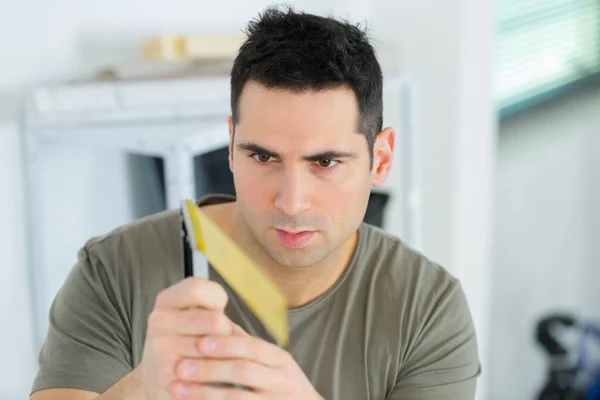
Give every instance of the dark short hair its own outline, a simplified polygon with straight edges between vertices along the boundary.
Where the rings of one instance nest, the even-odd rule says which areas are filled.
[[[368,39],[366,31],[345,21],[295,11],[289,6],[282,10],[278,7],[270,7],[249,23],[246,30],[247,39],[241,47],[232,67],[231,76],[231,105],[234,124],[239,121],[239,99],[246,81],[252,80],[269,88],[285,89],[296,92],[315,91],[345,87],[351,88],[357,99],[359,110],[358,131],[366,136],[371,156],[376,135],[381,131],[383,118],[382,89],[382,72],[374,50]]]

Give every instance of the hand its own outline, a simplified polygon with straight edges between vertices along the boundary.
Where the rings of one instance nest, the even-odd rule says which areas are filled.
[[[149,317],[145,343],[141,361],[132,373],[134,382],[141,388],[147,400],[171,400],[175,397],[172,391],[174,381],[176,381],[176,367],[184,357],[200,357],[199,340],[206,335],[217,337],[243,331],[229,320],[223,312],[228,299],[225,290],[217,283],[196,278],[188,278],[162,291],[157,297],[154,308]]]
[[[233,336],[207,336],[200,339],[198,348],[203,358],[192,358],[181,360],[176,369],[179,381],[174,384],[173,391],[177,400],[197,399],[218,400],[233,399],[246,400],[263,399],[315,400],[322,399],[290,354],[277,346],[257,338],[252,337],[236,326]],[[235,387],[214,387],[211,382],[230,382],[250,389]]]

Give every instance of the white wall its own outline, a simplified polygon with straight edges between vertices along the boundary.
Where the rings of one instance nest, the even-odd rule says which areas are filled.
[[[295,3],[304,10],[318,12],[330,11],[357,21],[371,17],[371,27],[375,37],[399,45],[404,69],[412,78],[415,91],[414,126],[419,135],[420,176],[422,185],[421,206],[423,216],[421,249],[434,260],[441,263],[463,280],[477,325],[484,359],[487,345],[485,309],[487,302],[485,285],[488,267],[490,187],[492,179],[494,129],[490,87],[493,3],[472,0],[424,1],[405,0],[397,2],[382,0],[327,1],[308,0]],[[184,1],[168,2],[159,0],[118,2],[114,0],[92,3],[61,0],[43,3],[25,0],[2,3],[0,7],[0,98],[12,106],[0,108],[0,128],[0,144],[0,221],[10,221],[0,224],[0,254],[6,255],[2,274],[18,273],[0,294],[0,304],[26,304],[28,298],[24,268],[24,251],[19,188],[18,132],[15,128],[18,104],[26,88],[38,83],[84,77],[114,63],[125,66],[140,63],[135,54],[140,40],[145,34],[170,30],[221,31],[238,30],[270,1],[254,0],[235,7],[231,3]],[[127,181],[122,173],[125,163],[124,155],[100,153],[79,149],[50,149],[40,161],[44,167],[43,217],[48,229],[67,226],[73,233],[56,239],[54,247],[45,249],[45,260],[56,272],[53,281],[56,286],[74,261],[76,250],[89,235],[102,232],[129,217]],[[23,374],[1,384],[0,398],[26,399],[35,355],[23,353],[23,346],[15,346],[15,337],[22,344],[30,340],[31,328],[26,308],[9,310],[10,328],[0,331],[0,352],[5,360],[20,359]],[[3,360],[0,375],[13,376],[15,366]],[[114,211],[109,218],[100,212],[108,206]],[[486,393],[483,376],[481,393]]]
[[[20,174],[17,167],[19,158],[16,131],[16,125],[0,121],[0,253],[2,257],[0,264],[0,300],[2,316],[2,330],[0,330],[0,352],[3,356],[0,362],[0,399],[26,398],[16,390],[23,389],[23,383],[32,380],[33,363],[35,355],[31,347],[31,337],[30,302],[27,275],[23,251],[24,247],[24,230],[22,225],[21,188]]]
[[[496,124],[492,98],[492,73],[495,5],[494,1],[467,0],[406,0],[398,1],[374,0],[371,10],[375,35],[399,46],[402,68],[413,82],[414,98],[414,126],[418,142],[421,230],[422,235],[419,249],[435,261],[440,263],[461,280],[469,302],[477,330],[484,373],[479,382],[478,397],[487,399],[488,318],[491,234],[491,217],[496,146]]]
[[[512,119],[502,126],[499,147],[493,280],[494,284],[491,333],[492,349],[490,371],[491,378],[490,387],[493,399],[532,399],[543,384],[548,361],[544,354],[534,343],[534,323],[547,312],[562,311],[575,312],[577,316],[594,318],[600,320],[598,283],[600,279],[600,254],[597,243],[600,231],[600,112],[600,88],[596,87]]]

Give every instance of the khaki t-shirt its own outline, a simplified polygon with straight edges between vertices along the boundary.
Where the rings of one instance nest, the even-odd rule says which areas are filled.
[[[289,312],[290,342],[288,349],[319,393],[327,400],[375,399],[404,400],[473,400],[480,367],[475,333],[469,310],[459,282],[440,267],[403,245],[401,241],[372,226],[362,224],[359,230],[358,244],[350,264],[341,279],[327,292],[311,304]],[[78,261],[55,298],[50,311],[50,327],[39,357],[39,370],[32,391],[48,388],[75,388],[102,393],[134,368],[140,361],[146,333],[146,322],[158,293],[183,279],[178,211],[165,211],[120,228],[105,236],[90,240],[79,252]],[[229,318],[252,334],[271,341],[265,330],[242,302],[211,268],[210,278],[224,285],[231,297],[225,312]],[[203,198],[203,205],[233,200],[220,195]]]

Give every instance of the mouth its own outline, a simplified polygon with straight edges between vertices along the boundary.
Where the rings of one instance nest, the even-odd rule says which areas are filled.
[[[317,231],[288,231],[284,230],[276,229],[276,235],[281,244],[287,247],[294,248],[302,248],[308,245],[310,241],[316,232]]]

